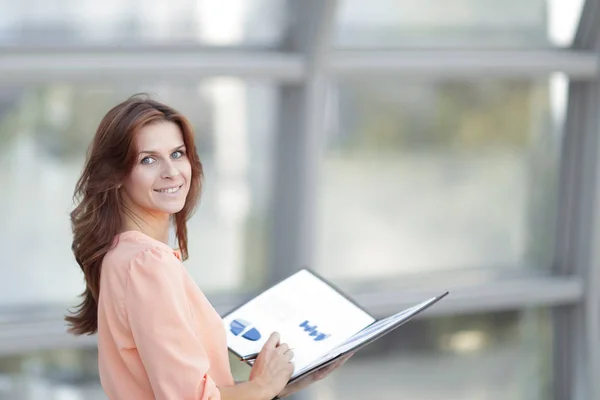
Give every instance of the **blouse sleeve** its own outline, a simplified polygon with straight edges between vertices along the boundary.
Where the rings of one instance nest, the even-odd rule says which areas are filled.
[[[130,262],[129,275],[125,296],[125,306],[127,317],[139,356],[146,370],[156,400],[220,400],[220,392],[208,374],[209,360],[202,344],[192,328],[190,310],[183,281],[183,277],[179,270],[180,266],[175,256],[163,250],[150,248],[143,251]]]

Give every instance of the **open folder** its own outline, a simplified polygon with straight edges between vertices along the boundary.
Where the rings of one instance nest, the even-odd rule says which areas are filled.
[[[386,318],[377,320],[342,292],[310,270],[302,269],[266,290],[224,316],[223,321],[227,331],[227,343],[230,350],[240,358],[259,352],[272,332],[280,332],[282,343],[287,343],[294,351],[294,371],[289,384],[328,365],[347,354],[352,353],[390,332],[445,297],[448,291]],[[246,361],[251,365],[254,361]]]

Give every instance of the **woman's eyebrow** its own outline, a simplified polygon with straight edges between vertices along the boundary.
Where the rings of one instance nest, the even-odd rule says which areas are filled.
[[[145,150],[138,153],[139,154],[145,154],[143,153],[150,154],[156,154],[160,152],[153,150]],[[185,144],[182,144],[170,151],[173,152],[181,149],[186,146],[185,145]]]

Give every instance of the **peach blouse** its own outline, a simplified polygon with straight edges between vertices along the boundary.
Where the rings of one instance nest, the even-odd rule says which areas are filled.
[[[225,329],[220,317],[190,276],[179,259],[179,255],[167,245],[140,232],[128,231],[115,236],[115,245],[103,258],[98,309],[98,349],[100,380],[104,390],[111,400],[143,400],[148,399],[171,400],[220,400],[219,386],[230,386],[234,385],[229,363]]]

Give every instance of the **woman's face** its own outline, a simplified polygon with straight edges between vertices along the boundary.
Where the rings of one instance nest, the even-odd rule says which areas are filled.
[[[136,165],[122,184],[122,188],[129,201],[136,207],[140,208],[152,214],[175,214],[183,209],[189,189],[191,177],[191,166],[187,154],[181,130],[175,123],[165,121],[143,127],[137,134],[135,138],[135,144],[137,151]]]

